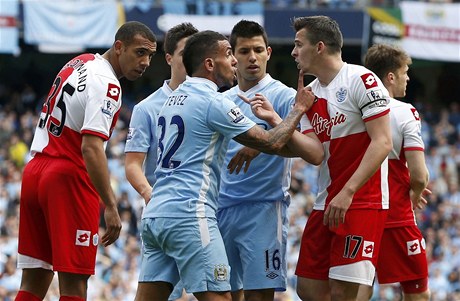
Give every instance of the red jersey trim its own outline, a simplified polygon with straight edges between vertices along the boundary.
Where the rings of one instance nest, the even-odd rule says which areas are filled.
[[[364,122],[367,122],[378,118],[388,114],[390,111],[390,109],[388,109],[380,113],[369,117],[365,119],[364,118]]]
[[[424,149],[425,148],[420,147],[417,147],[413,146],[415,147],[410,147],[404,148],[404,151],[422,151],[423,153]]]
[[[94,135],[100,137],[106,141],[110,138],[109,137],[99,132],[88,130],[82,130],[81,134],[87,134]]]

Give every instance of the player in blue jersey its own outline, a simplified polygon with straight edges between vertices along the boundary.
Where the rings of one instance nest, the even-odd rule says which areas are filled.
[[[237,61],[225,36],[213,31],[204,31],[191,36],[187,41],[184,51],[183,62],[189,78],[168,97],[158,117],[159,153],[155,175],[157,179],[153,188],[152,198],[145,208],[142,222],[141,233],[144,245],[136,300],[150,300],[154,295],[156,300],[166,300],[171,292],[174,285],[181,279],[187,292],[192,293],[200,300],[230,300],[230,269],[221,235],[215,217],[222,164],[229,140],[234,139],[242,144],[267,152],[275,153],[281,152],[292,135],[302,116],[312,106],[315,97],[308,88],[303,88],[303,74],[299,72],[299,87],[294,105],[289,115],[276,127],[268,131],[258,126],[244,115],[236,104],[217,90],[221,87],[232,85],[235,78],[235,66]]]
[[[157,157],[157,143],[158,139],[156,134],[157,120],[157,116],[160,110],[170,93],[174,90],[185,80],[186,76],[185,68],[182,62],[183,51],[187,38],[199,31],[190,23],[184,22],[173,27],[166,33],[163,46],[166,61],[171,68],[171,79],[164,82],[163,86],[149,96],[134,107],[125,148],[125,169],[127,178],[130,183],[143,198],[147,204],[150,199],[153,185],[155,181],[154,171],[156,167]],[[175,288],[174,293],[170,296],[170,300],[174,300],[180,297],[182,290],[182,285]]]
[[[157,116],[160,110],[170,93],[178,87],[186,79],[186,72],[182,62],[183,49],[187,38],[198,31],[191,23],[182,23],[173,27],[166,33],[163,47],[164,49],[166,62],[171,66],[171,79],[165,81],[161,87],[134,107],[133,113],[130,122],[129,131],[125,148],[125,166],[126,176],[129,182],[147,203],[150,199],[153,185],[155,181],[154,171],[156,166],[157,156],[157,138],[156,134],[157,120]]]
[[[286,291],[286,274],[287,270],[286,252],[288,225],[287,208],[290,202],[289,192],[291,163],[292,159],[260,152],[242,145],[232,139],[229,144],[223,166],[228,166],[231,161],[240,163],[245,162],[245,170],[250,166],[249,172],[239,173],[240,164],[237,170],[223,168],[221,176],[221,185],[218,200],[218,224],[223,238],[231,268],[230,280],[233,300],[269,301],[274,299],[274,291]],[[241,108],[243,114],[267,130],[272,128],[268,123],[254,116],[250,108],[238,95],[250,98],[260,94],[266,97],[281,118],[286,118],[295,102],[296,91],[271,77],[266,71],[267,64],[273,50],[268,45],[267,35],[262,26],[252,21],[242,20],[234,26],[230,36],[230,43],[238,60],[237,69],[238,85],[224,93]],[[315,134],[312,132],[306,135],[296,133],[305,140],[304,159],[317,166],[323,160],[323,148]]]

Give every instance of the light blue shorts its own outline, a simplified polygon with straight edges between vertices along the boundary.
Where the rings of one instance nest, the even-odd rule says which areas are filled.
[[[230,269],[221,235],[217,226],[216,218],[147,218],[142,220],[141,236],[143,243],[139,282],[152,282],[159,281],[168,282],[175,286],[181,280],[183,286],[188,293],[211,291],[221,292],[230,290]]]
[[[232,292],[240,289],[249,290],[273,288],[278,291],[286,290],[286,276],[287,270],[286,251],[288,227],[287,206],[284,202],[250,202],[218,210],[217,217],[219,226],[226,248],[228,258],[231,268],[230,284]]]

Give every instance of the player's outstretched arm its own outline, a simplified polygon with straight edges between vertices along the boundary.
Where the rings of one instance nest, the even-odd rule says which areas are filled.
[[[115,195],[111,187],[107,159],[105,153],[103,139],[97,136],[85,134],[82,139],[82,144],[81,149],[83,158],[85,162],[86,168],[90,178],[98,193],[105,205],[104,216],[107,228],[105,233],[100,240],[105,247],[116,241],[119,236],[121,228],[121,221],[118,213]]]
[[[296,96],[296,101],[294,107],[285,119],[275,127],[268,131],[266,131],[259,126],[254,126],[246,132],[239,135],[234,138],[238,143],[254,148],[267,153],[276,154],[284,147],[297,127],[301,118],[305,113],[313,104],[315,97],[313,93],[308,89],[304,89],[303,84],[303,76],[302,79],[302,85],[298,90]],[[279,117],[278,114],[275,115]]]
[[[314,133],[309,133],[305,135],[295,131],[285,147],[279,150],[276,154],[286,157],[300,157],[307,162],[318,166],[324,158],[324,150],[322,144]],[[250,105],[253,112],[257,117],[266,121],[272,126],[275,127],[282,122],[281,117],[275,112],[271,103],[261,94],[256,94],[253,98],[249,99],[242,95],[238,95],[241,99]],[[299,98],[305,97],[307,93],[311,93],[310,87],[303,87],[303,74],[301,70],[299,73],[298,84],[296,99]],[[309,108],[314,104],[315,97],[312,102],[308,104]],[[236,169],[233,165],[230,169]]]

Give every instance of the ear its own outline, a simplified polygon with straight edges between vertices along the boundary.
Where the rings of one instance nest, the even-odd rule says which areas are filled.
[[[393,72],[389,72],[386,77],[386,79],[391,85],[394,82],[395,78],[395,74]]]
[[[204,61],[204,66],[207,71],[211,71],[212,72],[214,68],[214,60],[211,58],[206,58]]]
[[[269,45],[267,48],[267,52],[268,56],[267,61],[271,58],[272,49]]]
[[[119,56],[121,54],[123,46],[123,42],[119,40],[116,40],[114,44],[115,53]]]
[[[319,41],[317,44],[317,53],[320,53],[324,51],[326,47],[326,46],[323,41]]]
[[[167,53],[165,55],[165,59],[168,65],[171,66],[172,56],[171,54]]]

